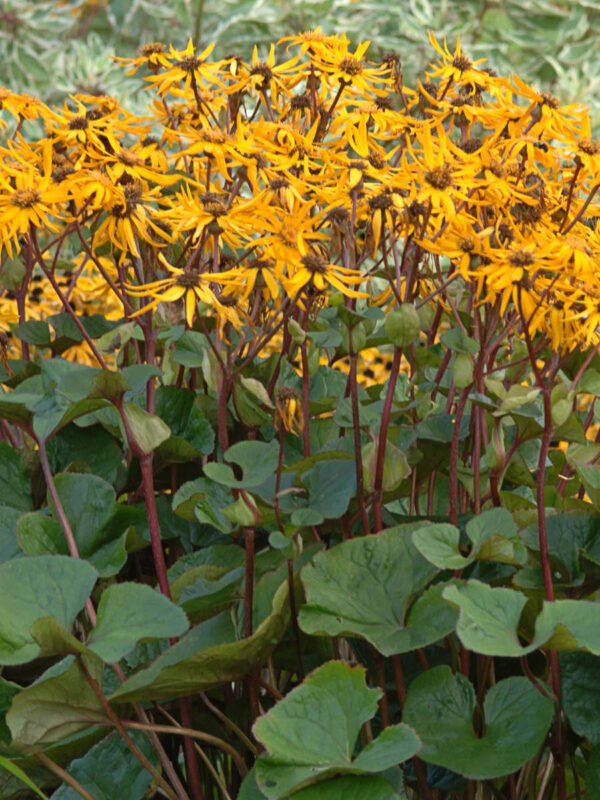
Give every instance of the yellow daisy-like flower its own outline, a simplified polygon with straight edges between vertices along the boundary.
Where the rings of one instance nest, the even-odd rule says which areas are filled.
[[[368,297],[367,293],[350,288],[364,282],[366,278],[360,271],[329,263],[319,253],[312,251],[307,253],[301,259],[300,266],[295,269],[292,277],[282,277],[282,282],[289,296],[295,296],[299,290],[308,285],[312,286],[321,293],[331,287],[335,288],[347,297],[358,298]]]
[[[137,285],[126,284],[126,290],[130,296],[138,298],[152,298],[150,302],[143,306],[131,315],[132,318],[151,311],[160,303],[169,303],[184,299],[185,317],[188,326],[192,327],[198,301],[202,302],[213,309],[218,316],[223,316],[239,328],[240,322],[236,315],[232,314],[231,309],[220,303],[215,293],[209,285],[214,282],[215,276],[208,272],[203,272],[200,267],[190,267],[186,269],[179,269],[169,264],[163,256],[159,254],[159,260],[168,271],[171,276],[147,284]],[[222,273],[219,277],[220,281],[224,280]]]
[[[49,230],[56,233],[61,229],[60,223],[62,206],[69,198],[68,190],[63,186],[57,186],[52,180],[52,147],[50,142],[46,140],[42,155],[42,174],[33,165],[26,169],[5,170],[0,176],[0,245],[5,246],[11,259],[13,255],[13,247],[18,251],[16,241],[18,237],[27,233],[31,227]]]
[[[489,74],[477,69],[477,65],[483,63],[487,59],[480,59],[474,62],[461,50],[460,35],[457,36],[454,52],[450,52],[445,36],[443,42],[443,47],[439,44],[433,32],[429,31],[429,41],[442,58],[442,61],[437,64],[432,64],[433,69],[425,73],[431,78],[437,78],[447,82],[448,86],[454,82],[479,87],[486,89],[491,78]]]

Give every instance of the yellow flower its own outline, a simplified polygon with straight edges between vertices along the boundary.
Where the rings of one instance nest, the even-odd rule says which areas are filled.
[[[178,51],[170,47],[168,59],[168,69],[164,72],[146,77],[146,81],[162,96],[182,84],[185,92],[192,91],[205,84],[216,84],[222,88],[226,88],[219,76],[222,61],[210,63],[206,60],[214,48],[215,44],[210,44],[200,53],[196,55],[191,37],[185,50]],[[160,65],[165,66],[166,57],[162,56]]]
[[[136,183],[127,183],[123,185],[117,185],[108,212],[96,231],[95,240],[98,245],[108,241],[122,251],[121,261],[128,252],[139,258],[138,236],[151,245],[160,245],[173,240],[169,228],[157,219],[153,219],[156,213],[149,203],[155,199],[158,189],[144,191],[141,185]],[[159,240],[152,237],[152,232],[158,236]]]
[[[433,69],[426,73],[429,77],[434,77],[446,82],[448,86],[454,82],[471,86],[476,86],[486,89],[490,81],[490,75],[476,68],[478,64],[484,63],[487,59],[480,59],[474,62],[461,50],[460,35],[457,36],[454,52],[450,52],[444,36],[443,47],[438,43],[434,33],[429,31],[429,41],[442,58],[441,62],[432,65]]]
[[[350,288],[364,282],[366,278],[359,271],[330,263],[317,252],[312,251],[305,254],[301,259],[300,266],[295,269],[291,277],[282,277],[282,282],[289,296],[295,296],[301,288],[310,285],[320,292],[326,291],[330,285],[348,297],[357,298],[369,297],[367,293]]]
[[[68,191],[63,187],[55,186],[52,177],[52,147],[50,142],[46,140],[42,154],[42,173],[32,165],[26,168],[10,169],[4,166],[4,174],[0,173],[0,245],[5,246],[12,259],[13,248],[19,249],[16,243],[17,238],[29,232],[30,227],[58,232],[61,227],[60,223],[62,206],[69,197]]]
[[[287,432],[298,435],[303,428],[303,420],[302,407],[300,397],[296,391],[289,387],[283,386],[278,388],[275,394],[275,426],[282,425]]]
[[[198,300],[211,307],[218,317],[223,317],[239,328],[240,324],[239,318],[228,308],[220,303],[210,285],[214,277],[211,273],[201,271],[202,266],[190,267],[186,269],[179,269],[169,264],[163,256],[159,254],[159,259],[163,266],[171,273],[170,277],[164,278],[147,284],[137,285],[126,284],[127,291],[130,296],[138,298],[152,297],[150,302],[144,305],[131,315],[132,318],[152,310],[160,303],[184,300],[185,318],[188,326],[192,327]]]

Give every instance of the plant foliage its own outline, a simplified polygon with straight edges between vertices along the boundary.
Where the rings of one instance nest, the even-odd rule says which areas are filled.
[[[528,798],[594,795],[600,780],[595,673],[600,655],[598,417],[600,143],[593,138],[589,113],[515,77],[508,79],[430,33],[434,61],[414,87],[405,84],[398,55],[371,58],[368,45],[315,29],[244,57],[151,42],[135,55],[117,58],[135,92],[148,88],[150,114],[139,115],[110,96],[81,90],[58,107],[20,92],[3,91],[0,160],[1,322],[0,413],[0,606],[0,744],[3,798],[17,798],[26,789],[56,796],[209,798]]]

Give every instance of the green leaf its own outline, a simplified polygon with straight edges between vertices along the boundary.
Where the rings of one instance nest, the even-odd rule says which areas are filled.
[[[361,726],[375,715],[381,690],[367,688],[365,681],[366,670],[362,667],[353,667],[344,662],[334,661],[322,666],[309,675],[302,684],[290,692],[267,713],[258,719],[253,728],[254,735],[266,747],[268,754],[260,757],[255,764],[257,784],[266,797],[276,799],[340,772],[378,772],[406,760],[418,752],[420,743],[413,730],[404,724],[388,727],[353,760],[353,754]]]
[[[437,523],[422,527],[413,534],[413,541],[417,549],[425,558],[439,569],[461,569],[471,563],[475,557],[472,552],[467,558],[461,554],[459,548],[460,532],[455,526],[448,523]]]
[[[173,587],[173,595],[179,606],[185,610],[196,621],[200,618],[213,615],[224,608],[240,599],[241,593],[240,589],[244,576],[244,567],[240,565],[233,569],[206,564],[194,568],[180,578]]]
[[[600,604],[584,600],[561,599],[551,602],[545,601],[541,612],[536,621],[536,639],[545,642],[545,648],[556,650],[565,650],[586,649],[596,655],[600,655]]]
[[[600,660],[599,656],[586,653],[560,653],[560,668],[561,694],[564,711],[574,732],[597,745],[600,743],[600,686],[598,679]]]
[[[431,416],[417,425],[416,430],[418,439],[422,439],[442,443],[451,443],[455,426],[455,417],[447,414],[438,414],[440,415]],[[470,416],[466,415],[461,420],[459,432],[459,441],[463,440],[469,435]]]
[[[23,770],[11,761],[3,756],[0,756],[0,767],[6,770],[16,777],[20,781],[25,785],[39,797],[43,800],[49,800],[48,796],[42,792]]]
[[[469,353],[474,354],[479,352],[480,346],[476,340],[466,335],[462,328],[456,327],[448,331],[440,337],[440,341],[448,348],[452,351],[459,353]]]
[[[68,555],[68,547],[63,530],[59,522],[39,511],[21,515],[18,522],[17,529],[18,541],[24,553],[31,556],[56,554],[63,555]]]
[[[22,259],[18,257],[14,259],[7,258],[4,262],[0,274],[0,282],[2,286],[10,291],[14,291],[19,289],[26,274],[26,268]]]
[[[82,428],[73,424],[65,427],[52,437],[47,446],[48,458],[53,475],[64,471],[74,462],[88,465],[91,472],[111,484],[116,478],[118,469],[122,460],[121,448],[113,437],[103,428],[99,425],[94,425]]]
[[[522,646],[519,640],[518,629],[520,618],[528,598],[523,594],[507,588],[495,588],[476,580],[471,580],[464,584],[447,586],[443,592],[443,598],[459,607],[459,616],[456,632],[465,647],[478,653],[494,656],[520,657],[536,649],[542,643],[535,641],[528,647]]]
[[[413,542],[421,554],[440,569],[462,569],[468,566],[478,558],[499,561],[503,563],[523,563],[526,559],[526,554],[517,533],[517,529],[509,510],[502,508],[494,508],[474,517],[467,523],[466,532],[471,544],[471,550],[467,557],[460,552],[460,533],[456,527],[447,523],[439,523],[420,527],[413,535]]]
[[[32,414],[28,405],[40,396],[32,393],[19,393],[15,392],[8,394],[2,391],[0,394],[0,417],[12,423],[20,425],[27,425],[31,424]]]
[[[22,687],[3,678],[0,678],[0,740],[9,745],[11,737],[9,730],[5,720],[6,714],[10,707],[13,699],[21,690]]]
[[[152,777],[133,754],[121,736],[115,732],[95,745],[81,758],[73,760],[68,769],[69,774],[79,782],[92,796],[96,800],[113,800],[117,797],[121,800],[139,800],[144,797],[151,782]],[[128,731],[129,735],[143,754],[154,766],[158,766],[158,758],[146,733],[139,731]],[[52,800],[80,800],[80,795],[68,785],[64,783],[52,796]]]
[[[230,489],[226,488],[215,482],[206,478],[200,478],[183,484],[173,497],[173,511],[179,516],[188,520],[196,520],[201,523],[210,525],[223,533],[230,533],[232,525],[228,518],[220,511],[232,502],[233,496]]]
[[[123,368],[121,374],[125,379],[129,387],[126,396],[126,400],[131,400],[134,396],[145,392],[149,380],[154,377],[161,377],[162,373],[158,366],[149,364],[134,364],[127,367]]]
[[[100,724],[110,725],[100,701],[82,673],[79,665],[72,656],[68,656],[48,671],[37,682],[21,691],[14,699],[6,718],[12,737],[12,746],[19,750],[29,751],[46,747],[78,732]],[[88,671],[96,683],[101,683],[103,665],[99,658],[83,657]]]
[[[202,367],[204,362],[205,352],[208,346],[205,336],[195,331],[186,331],[177,343],[172,359],[174,362],[183,366],[193,368]]]
[[[321,782],[317,785],[303,789],[293,795],[295,800],[340,800],[341,797],[345,800],[398,800],[398,794],[388,782],[379,776],[354,776],[344,776]]]
[[[443,597],[459,608],[459,618],[456,631],[464,646],[472,651],[492,656],[521,657],[542,646],[554,651],[585,649],[600,656],[600,604],[583,600],[560,599],[551,602],[545,601],[535,623],[535,634],[532,642],[527,646],[521,645],[518,632],[521,615],[528,598],[522,593],[504,588],[493,588],[476,580],[471,580],[463,584],[447,586],[443,592]]]
[[[39,654],[39,647],[29,631],[35,620],[52,615],[66,630],[70,629],[76,616],[83,607],[97,578],[97,571],[85,562],[58,555],[19,558],[0,565],[0,606],[3,611],[0,621],[0,664],[21,664],[33,660]]]
[[[271,613],[249,638],[236,641],[231,615],[225,612],[196,626],[146,668],[129,677],[111,696],[111,701],[124,702],[191,695],[217,685],[235,680],[254,670],[266,660],[286,630],[290,620],[287,579],[275,593]]]
[[[31,320],[16,327],[14,332],[18,338],[27,343],[32,345],[46,347],[50,345],[52,339],[48,323],[44,321]]]
[[[302,508],[293,511],[290,518],[292,525],[300,527],[319,525],[324,521],[323,515],[319,512],[309,508]]]
[[[590,514],[572,513],[561,513],[546,517],[548,547],[550,556],[563,564],[570,582],[577,582],[583,579],[579,558],[581,553],[587,554],[596,559],[600,559],[600,516]],[[532,550],[539,551],[539,538],[537,522],[524,529],[521,533],[524,544]],[[593,471],[600,474],[598,468],[594,466]]]
[[[554,711],[552,701],[544,696],[525,677],[512,677],[496,683],[488,692],[484,703],[485,735],[478,738],[473,728],[473,716],[476,704],[475,690],[463,675],[453,675],[448,666],[438,666],[424,672],[410,684],[403,714],[404,721],[413,727],[424,744],[420,756],[427,762],[450,769],[469,779],[478,780],[490,779],[512,773],[534,756],[544,742]]]
[[[116,372],[108,370],[100,370],[94,377],[89,390],[89,398],[102,398],[114,401],[120,398],[130,387],[122,372]]]
[[[511,386],[502,399],[497,411],[493,412],[493,415],[499,417],[513,413],[518,410],[523,411],[523,407],[533,403],[540,393],[540,389],[515,384]]]
[[[17,526],[18,522],[22,517],[22,511],[18,509],[0,505],[0,563],[7,562],[21,554],[21,551],[17,537]]]
[[[399,526],[384,532],[347,541],[315,556],[313,563],[303,569],[301,576],[308,600],[299,613],[300,626],[306,633],[332,636],[347,635],[364,637],[386,656],[425,646],[439,640],[454,629],[457,614],[441,597],[441,586],[428,591],[411,606],[415,597],[421,593],[438,571],[417,552],[409,537],[415,526]]]
[[[3,440],[0,444],[0,504],[24,511],[28,511],[33,508],[31,493],[31,483],[19,454]]]
[[[169,438],[171,434],[169,427],[160,418],[145,411],[139,407],[136,403],[130,402],[123,404],[123,413],[128,422],[133,438],[143,454],[148,454]]]
[[[97,623],[88,640],[88,647],[107,662],[117,662],[131,650],[140,641],[179,636],[185,632],[189,624],[185,613],[167,598],[147,585],[127,582],[110,586],[102,594],[98,608]]]
[[[384,492],[393,492],[412,471],[404,452],[388,441],[385,451],[382,488]],[[361,455],[365,484],[369,491],[373,491],[376,471],[378,443],[373,441],[363,446]]]
[[[115,503],[115,492],[111,485],[95,475],[74,473],[62,473],[55,477],[56,489],[73,533],[81,558],[87,559],[95,566],[103,578],[117,573],[125,562],[126,557],[124,533],[130,524],[130,518],[122,505]],[[52,534],[47,524],[38,517],[39,524],[47,534]],[[56,520],[58,516],[53,501],[49,497],[49,507]],[[29,516],[33,525],[33,514]]]
[[[585,772],[586,782],[586,788],[588,797],[591,798],[600,796],[600,747],[596,746],[592,751],[592,753],[587,763]]]
[[[389,782],[380,776],[354,775],[346,775],[341,777],[325,780],[294,793],[293,797],[297,800],[350,800],[399,800],[399,795]],[[254,767],[243,781],[237,800],[266,800],[266,795],[261,792],[256,783],[256,772]]]
[[[302,482],[308,490],[309,496],[308,504],[310,509],[321,514],[327,519],[337,519],[342,516],[348,508],[350,501],[356,492],[356,468],[353,461],[341,460],[321,461],[317,463],[302,475]]]
[[[156,393],[156,414],[169,426],[171,433],[171,438],[182,439],[190,445],[197,454],[207,454],[212,452],[214,444],[214,432],[195,402],[196,395],[193,391],[172,386],[161,386]],[[170,441],[168,440],[160,447],[167,447]]]
[[[219,483],[236,488],[250,488],[257,487],[266,482],[274,473],[277,466],[279,451],[279,445],[275,440],[268,443],[259,441],[242,441],[233,445],[225,452],[224,457],[227,462],[236,464],[241,468],[243,475],[242,479],[238,481],[235,477],[231,468],[228,464],[212,462],[203,465],[206,476]]]

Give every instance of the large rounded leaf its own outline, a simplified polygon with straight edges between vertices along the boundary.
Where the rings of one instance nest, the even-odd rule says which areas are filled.
[[[308,599],[299,614],[300,627],[307,633],[333,636],[348,635],[364,637],[386,656],[409,651],[438,641],[454,629],[457,614],[441,597],[442,586],[433,587],[411,606],[414,598],[427,586],[438,570],[421,555],[410,540],[415,524],[393,528],[377,534],[347,541],[315,556],[313,565],[305,566],[301,575]]]
[[[49,616],[55,617],[64,629],[70,629],[76,616],[85,604],[97,578],[97,571],[86,562],[63,556],[58,555],[30,557],[14,560],[0,565],[0,607],[2,611],[0,618],[0,664],[21,664],[32,660],[38,656],[40,649],[30,632],[33,624],[39,619]]]
[[[512,773],[533,757],[543,743],[553,717],[553,702],[539,692],[527,678],[512,677],[495,684],[488,692],[484,703],[485,735],[478,738],[473,727],[473,716],[476,704],[475,690],[469,680],[461,675],[453,675],[449,667],[439,666],[424,672],[410,685],[403,715],[404,722],[413,727],[423,742],[421,757],[427,762],[448,768],[470,779],[480,780],[494,778]]]
[[[366,687],[364,668],[351,666],[344,662],[332,661],[317,669],[266,714],[258,719],[253,728],[254,735],[267,747],[268,754],[260,757],[255,766],[258,787],[271,800],[275,800],[299,789],[340,772],[361,773],[378,773],[411,757],[419,750],[420,742],[413,730],[404,724],[388,727],[354,758],[355,745],[362,725],[375,715],[381,690]]]

